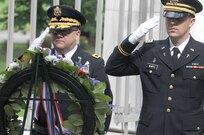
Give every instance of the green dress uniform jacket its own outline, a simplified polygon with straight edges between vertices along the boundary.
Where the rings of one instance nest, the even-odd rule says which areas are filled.
[[[169,39],[154,41],[150,43],[144,43],[143,46],[133,52],[138,43],[134,45],[129,42],[127,37],[118,47],[117,45],[107,62],[105,69],[107,74],[115,76],[140,75],[142,84],[143,98],[143,103],[140,116],[139,123],[137,128],[136,135],[204,135],[204,112],[203,108],[204,96],[204,44],[197,41],[191,37],[183,52],[175,65],[173,65],[170,53]]]

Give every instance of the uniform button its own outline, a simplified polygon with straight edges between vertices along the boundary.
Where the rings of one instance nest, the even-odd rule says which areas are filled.
[[[172,101],[172,97],[168,97],[168,101]]]
[[[171,110],[172,109],[168,108],[167,107],[166,112],[171,112]]]
[[[197,77],[195,76],[193,76],[193,79],[197,79]]]
[[[173,77],[174,79],[175,75],[173,72],[170,76],[171,76],[172,79]]]
[[[169,89],[173,89],[175,87],[173,85],[169,85]]]
[[[153,71],[151,70],[149,70],[150,75]]]
[[[199,126],[195,129],[200,130],[200,127]]]

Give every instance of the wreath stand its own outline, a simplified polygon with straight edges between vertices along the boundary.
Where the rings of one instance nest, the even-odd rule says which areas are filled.
[[[84,87],[77,80],[67,73],[55,67],[49,65],[45,63],[43,56],[41,53],[37,53],[35,57],[35,60],[31,68],[20,71],[8,79],[7,81],[2,87],[0,91],[0,134],[3,135],[7,135],[7,132],[5,128],[4,116],[5,114],[4,110],[4,106],[8,101],[9,99],[18,100],[27,100],[26,105],[22,127],[19,134],[23,135],[24,130],[26,122],[26,117],[28,113],[29,106],[30,100],[33,100],[33,107],[36,100],[49,100],[51,103],[54,109],[54,111],[56,118],[57,125],[59,125],[59,116],[57,114],[57,110],[54,102],[57,101],[53,99],[51,84],[51,80],[53,80],[60,84],[62,84],[69,88],[71,91],[76,97],[81,106],[81,110],[83,113],[83,123],[82,134],[80,135],[93,135],[96,124],[94,108],[94,100],[92,97]],[[48,85],[50,95],[50,99],[37,99],[36,94],[37,83],[39,78],[40,76],[44,82],[45,81]],[[15,92],[17,87],[21,86],[24,82],[30,80],[30,84],[27,98],[14,98],[10,97],[12,93],[14,93]],[[32,110],[32,114],[30,126],[30,130],[34,129],[33,128],[34,112],[34,110]],[[61,126],[59,126],[60,134],[61,135],[63,135],[63,130],[62,132]],[[33,87],[34,91],[33,98],[31,98]]]

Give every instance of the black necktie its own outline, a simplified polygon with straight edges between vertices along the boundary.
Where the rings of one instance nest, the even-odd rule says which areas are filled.
[[[180,52],[178,48],[173,48],[173,53],[172,60],[174,65],[175,65],[178,59],[178,55]]]

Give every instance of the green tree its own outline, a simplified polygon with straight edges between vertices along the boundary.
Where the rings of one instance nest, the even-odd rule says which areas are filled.
[[[82,12],[83,13],[87,20],[87,24],[82,28],[82,35],[86,37],[88,40],[90,45],[94,45],[96,21],[95,19],[96,13],[97,1],[95,0],[89,0],[85,1],[82,1],[81,13]],[[14,17],[15,15],[14,21],[15,27],[14,25],[14,30],[17,31],[21,31],[26,32],[30,30],[30,10],[31,0],[15,0],[15,12]],[[47,16],[47,12],[46,12],[49,7],[53,5],[53,0],[49,0],[43,1],[45,0],[38,0],[37,11],[37,27],[36,29],[37,33],[37,37],[43,29],[44,30],[47,26],[49,20]],[[8,21],[8,0],[0,0],[0,6],[1,4],[0,13],[0,22],[1,22],[0,26],[0,30],[5,30],[7,29]],[[67,5],[73,7],[74,7],[75,1],[76,0],[61,0],[60,3],[62,5]]]

